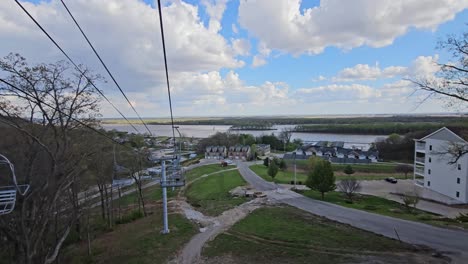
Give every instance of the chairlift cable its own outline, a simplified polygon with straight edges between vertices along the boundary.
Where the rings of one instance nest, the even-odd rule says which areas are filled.
[[[175,134],[173,113],[172,106],[171,95],[169,78],[167,61],[167,57],[165,43],[164,31],[162,15],[161,1],[159,0],[158,1],[158,8],[160,25],[161,33],[161,37],[163,49],[164,61],[166,77],[168,95],[170,112],[171,120],[172,131],[174,142],[174,154],[176,151]]]
[[[142,123],[145,127],[151,136],[152,135],[151,131],[148,127],[128,98],[127,96],[106,65],[99,54],[98,53],[81,27],[63,0],[61,0],[61,2],[68,13],[78,28],[97,57],[117,87],[137,116]]]
[[[20,7],[31,19],[40,29],[53,43],[64,55],[74,66],[87,80],[104,99],[124,118],[137,133],[141,133],[114,104],[104,95],[102,91],[98,89],[95,85],[85,74],[81,69],[71,58],[61,47],[47,32],[37,21],[24,7],[18,0],[14,0]]]

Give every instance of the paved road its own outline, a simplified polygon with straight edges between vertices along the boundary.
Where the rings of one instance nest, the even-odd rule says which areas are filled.
[[[396,230],[401,240],[413,244],[425,245],[431,247],[440,251],[449,252],[450,256],[458,263],[468,263],[468,236],[468,232],[441,228],[419,223],[370,213],[308,198],[286,189],[281,189],[277,190],[277,186],[264,180],[248,168],[251,163],[238,163],[240,173],[253,187],[266,193],[269,198],[275,199],[292,206],[335,221],[351,225],[358,228],[386,236],[391,238],[398,239],[395,230]]]

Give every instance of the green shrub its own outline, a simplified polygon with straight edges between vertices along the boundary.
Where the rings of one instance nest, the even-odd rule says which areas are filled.
[[[378,209],[378,206],[372,205],[366,205],[362,208],[365,210],[369,210],[374,211]]]
[[[417,218],[419,220],[424,221],[428,221],[432,220],[432,216],[427,214],[420,214],[422,215],[418,215]]]
[[[143,212],[139,211],[135,210],[137,211],[134,211],[129,214],[123,215],[120,220],[119,218],[116,222],[116,224],[124,224],[132,222],[138,219],[144,217]]]

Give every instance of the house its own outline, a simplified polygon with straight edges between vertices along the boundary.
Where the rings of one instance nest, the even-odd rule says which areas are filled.
[[[219,160],[224,159],[227,155],[227,150],[225,146],[207,146],[205,152],[205,159],[215,159]]]
[[[262,156],[264,156],[270,154],[271,150],[270,145],[268,144],[258,144],[257,143],[256,148],[257,155]]]
[[[228,153],[228,157],[231,159],[239,159],[246,160],[250,157],[251,153],[251,149],[250,146],[236,145],[238,146],[233,146],[229,147]]]
[[[415,139],[415,145],[414,178],[415,184],[419,185],[454,199],[462,203],[468,203],[468,197],[467,193],[468,187],[468,154],[462,155],[457,161],[455,155],[449,152],[455,148],[465,149],[468,148],[468,142],[447,128],[444,127],[420,139]]]

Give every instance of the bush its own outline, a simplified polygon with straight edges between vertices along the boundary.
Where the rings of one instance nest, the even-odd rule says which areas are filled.
[[[424,221],[428,221],[432,220],[432,216],[431,216],[427,214],[420,214],[422,215],[418,215],[417,218],[419,220]]]
[[[143,217],[144,216],[142,211],[134,211],[129,214],[123,215],[122,218],[117,220],[116,223],[117,224],[124,224],[132,222],[138,219]]]
[[[374,211],[378,209],[378,207],[374,205],[366,205],[362,208],[365,210],[369,210]]]

